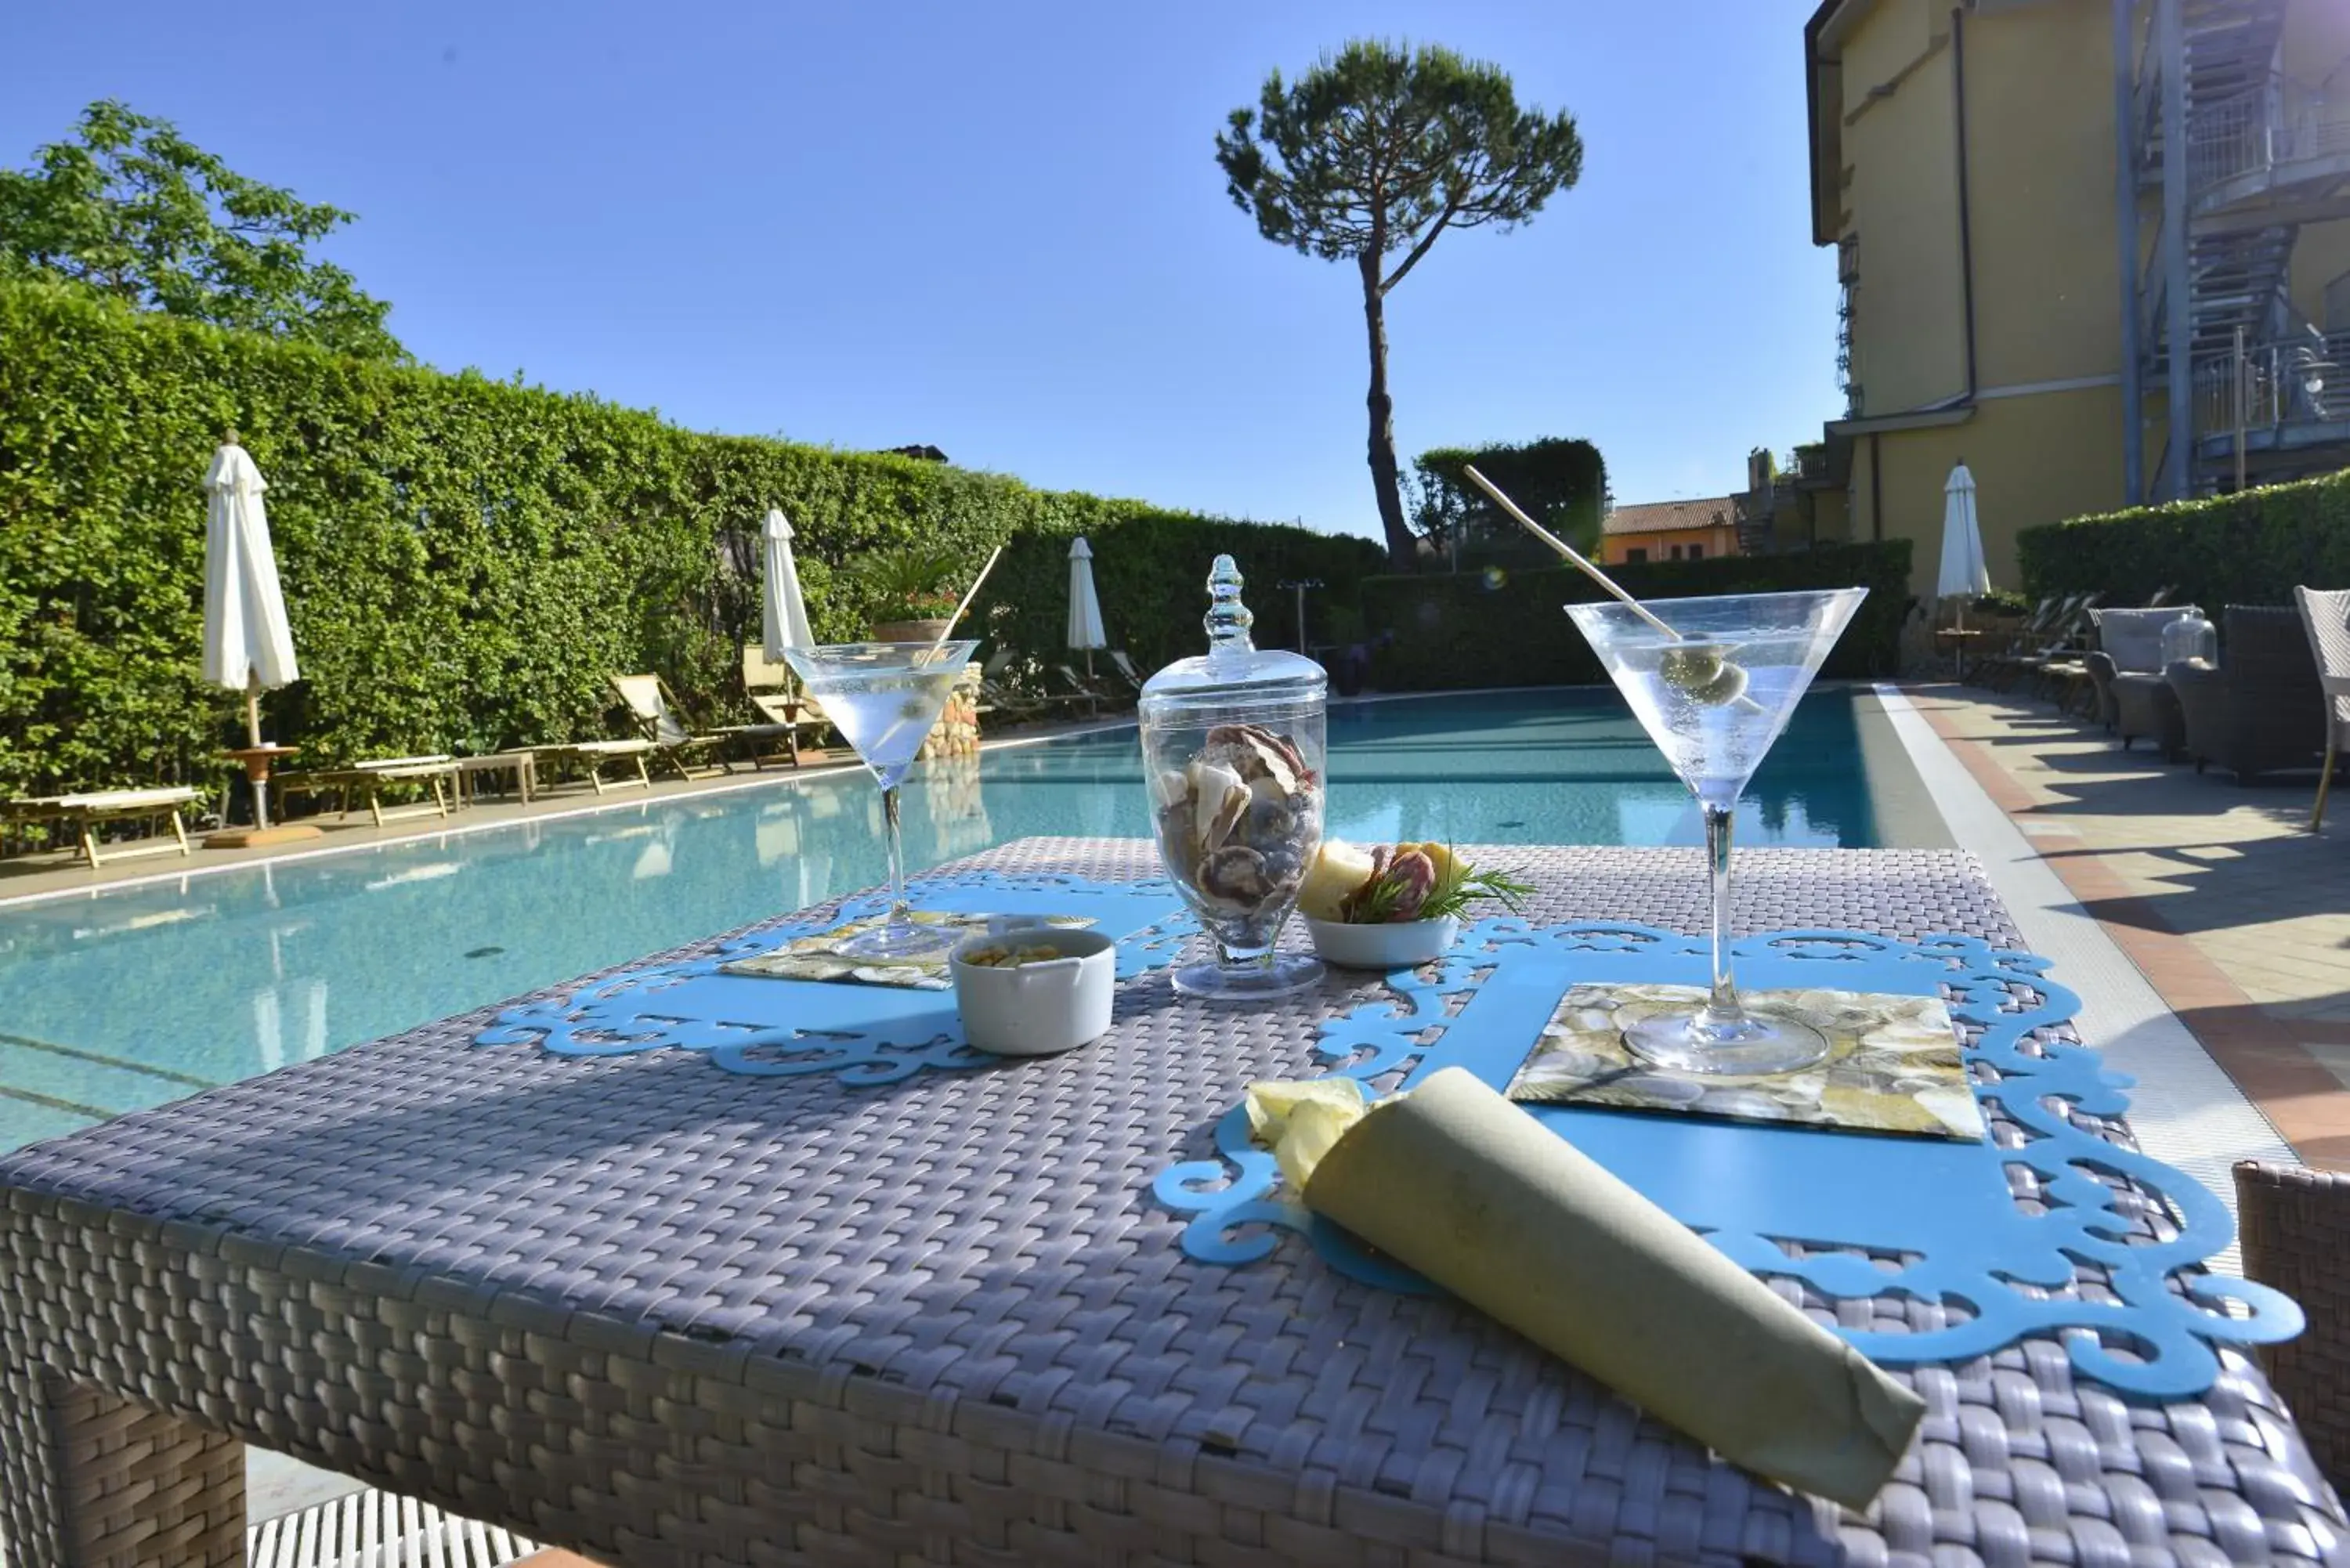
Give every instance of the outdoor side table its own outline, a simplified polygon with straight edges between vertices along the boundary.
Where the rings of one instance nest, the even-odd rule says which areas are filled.
[[[478,793],[480,777],[484,774],[511,774],[520,805],[530,805],[536,785],[536,752],[529,750],[520,750],[473,756],[464,756],[452,759],[458,778],[460,805],[471,805]]]
[[[1932,633],[1936,641],[1948,646],[1952,665],[1952,678],[1962,683],[1968,681],[1974,673],[1975,666],[1972,661],[1979,652],[1980,640],[1984,635],[1982,630],[1952,627],[1938,628]]]
[[[1203,1265],[1178,1247],[1183,1220],[1150,1200],[1150,1174],[1188,1157],[1250,1082],[1314,1073],[1314,1029],[1379,993],[1368,979],[1243,1011],[1178,997],[1159,968],[1126,981],[1110,1035],[1065,1058],[914,1074],[880,1084],[726,1071],[696,1049],[561,1055],[529,1044],[476,1045],[491,1007],[0,1158],[0,1509],[19,1565],[240,1563],[244,1441],[636,1568],[797,1563],[2321,1563],[2346,1536],[2341,1510],[2251,1361],[2224,1349],[2220,1379],[2195,1399],[2132,1400],[2075,1375],[2056,1337],[1908,1374],[1930,1408],[1903,1471],[1865,1515],[1786,1492],[1731,1468],[1457,1302],[1361,1284],[1295,1247],[1239,1268]],[[1970,857],[1950,851],[1758,850],[1744,857],[1736,895],[1742,929],[1841,927],[1915,940],[1942,931],[2012,946],[2015,933]],[[1695,933],[1707,917],[1696,850],[1492,849],[1542,886],[1534,920],[1635,920]],[[961,864],[962,873],[1142,878],[1157,863],[1142,840],[1025,840]],[[1846,1302],[1880,1321],[1941,1321],[1939,1302]]]
[[[270,822],[267,810],[267,784],[274,763],[297,754],[300,747],[265,743],[224,751],[220,755],[242,768],[251,788],[255,817],[253,826],[243,828],[224,827],[207,836],[205,843],[208,847],[224,848],[265,846],[319,836],[321,831],[314,824]]]

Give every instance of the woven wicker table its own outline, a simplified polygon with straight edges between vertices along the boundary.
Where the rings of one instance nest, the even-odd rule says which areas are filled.
[[[836,1076],[746,1078],[679,1049],[588,1059],[472,1044],[494,1008],[111,1122],[0,1160],[5,1527],[16,1564],[229,1564],[242,1561],[241,1442],[250,1441],[624,1564],[1519,1563],[2210,1563],[2328,1561],[2350,1531],[2273,1394],[2241,1355],[2199,1400],[2136,1403],[2074,1376],[2054,1339],[1907,1375],[1930,1402],[1918,1445],[1866,1516],[1784,1492],[1722,1465],[1586,1379],[1451,1301],[1357,1285],[1301,1248],[1237,1269],[1195,1263],[1147,1190],[1151,1171],[1205,1147],[1209,1126],[1251,1080],[1307,1073],[1314,1025],[1375,991],[1341,981],[1280,1009],[1220,1012],[1176,997],[1162,968],[1126,982],[1110,1037],[1066,1058],[848,1087]],[[1742,860],[1741,928],[1835,925],[1908,937],[1951,930],[2012,944],[2014,932],[1970,860],[1948,851],[1763,851]],[[1539,919],[1628,919],[1695,932],[1706,917],[1695,851],[1513,849],[1544,887]],[[1129,877],[1154,870],[1141,841],[1024,840],[962,866]],[[1880,1298],[1886,1321],[1933,1319],[1939,1306]]]

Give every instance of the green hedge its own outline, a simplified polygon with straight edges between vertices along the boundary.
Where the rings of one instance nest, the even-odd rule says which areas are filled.
[[[2223,496],[2085,518],[2023,530],[2019,536],[2019,558],[2027,594],[2035,597],[2099,591],[2113,604],[2143,603],[2159,587],[2177,588],[2176,602],[2199,604],[2214,615],[2226,604],[2291,605],[2293,587],[2350,587],[2350,472]]]
[[[757,635],[756,527],[770,504],[789,513],[816,631],[827,639],[861,636],[873,607],[855,562],[914,541],[958,551],[971,573],[997,542],[1011,542],[989,589],[985,625],[1040,652],[1060,646],[1070,536],[1089,535],[1110,633],[1148,664],[1197,646],[1209,560],[1220,549],[1240,556],[1267,632],[1281,636],[1290,617],[1272,583],[1293,571],[1350,587],[1381,559],[1370,541],[1167,512],[929,462],[680,431],[650,413],[485,379],[354,361],[317,349],[144,315],[51,286],[0,286],[0,794],[220,776],[213,753],[232,730],[237,698],[199,682],[204,468],[224,428],[235,426],[262,470],[305,681],[266,700],[267,728],[317,761],[619,734],[606,673],[657,669],[702,719],[739,717],[737,644]]]
[[[1581,572],[1561,566],[1528,570],[1374,577],[1364,585],[1364,614],[1374,637],[1394,633],[1374,654],[1372,680],[1383,691],[1412,691],[1603,681],[1607,677],[1561,606],[1605,597]],[[1909,542],[1897,540],[1870,545],[1819,546],[1801,553],[1625,566],[1611,573],[1638,597],[1662,597],[1864,586],[1872,590],[1823,670],[1827,676],[1861,677],[1893,673],[1898,667],[1898,631],[1908,603]]]

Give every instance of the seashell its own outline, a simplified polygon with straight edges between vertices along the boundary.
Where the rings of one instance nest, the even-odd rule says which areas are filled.
[[[1702,1103],[1708,1092],[1700,1085],[1683,1079],[1637,1074],[1617,1079],[1607,1086],[1651,1103],[1672,1106],[1688,1106]]]
[[[1771,1120],[1786,1119],[1788,1111],[1773,1096],[1752,1089],[1731,1088],[1704,1091],[1694,1102],[1692,1108],[1711,1114],[1744,1118]]]
[[[1160,769],[1155,774],[1152,781],[1153,798],[1161,807],[1185,801],[1190,795],[1191,783],[1187,770],[1174,769]]]
[[[1305,773],[1301,757],[1288,739],[1255,724],[1219,725],[1209,732],[1200,755],[1219,764],[1232,767],[1252,783],[1262,778],[1272,781],[1283,794],[1294,794],[1304,782]]]
[[[1248,787],[1233,770],[1212,763],[1196,761],[1189,766],[1194,838],[1202,852],[1221,846],[1253,797]]]
[[[1211,898],[1233,902],[1253,909],[1275,890],[1267,874],[1264,857],[1252,847],[1232,845],[1211,851],[1199,861],[1196,875],[1199,890]]]

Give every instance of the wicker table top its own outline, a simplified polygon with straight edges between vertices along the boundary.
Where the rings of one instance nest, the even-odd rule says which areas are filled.
[[[240,1439],[627,1564],[837,1563],[2224,1563],[2327,1561],[2346,1535],[2341,1511],[2257,1370],[2240,1355],[2201,1400],[2138,1404],[2074,1377],[2054,1340],[1907,1375],[1930,1402],[1918,1449],[1866,1516],[1752,1481],[1466,1308],[1354,1284],[1296,1248],[1236,1270],[1187,1260],[1146,1181],[1170,1157],[1205,1148],[1210,1124],[1252,1080],[1308,1072],[1313,1026],[1376,986],[1338,981],[1282,1008],[1221,1012],[1175,996],[1162,970],[1125,983],[1111,1036],[1069,1057],[850,1088],[831,1076],[747,1079],[679,1050],[587,1060],[471,1043],[493,1008],[95,1127],[0,1159],[0,1330],[6,1441],[0,1497],[16,1563],[241,1563]],[[1838,925],[1906,937],[1960,930],[2012,945],[2015,934],[1971,860],[1952,852],[1763,850],[1741,857],[1740,928]],[[1537,919],[1627,919],[1695,932],[1706,919],[1696,851],[1512,848],[1544,887]],[[1024,840],[961,866],[1131,877],[1156,870],[1142,841]],[[1886,1300],[1893,1317],[1942,1309]]]

